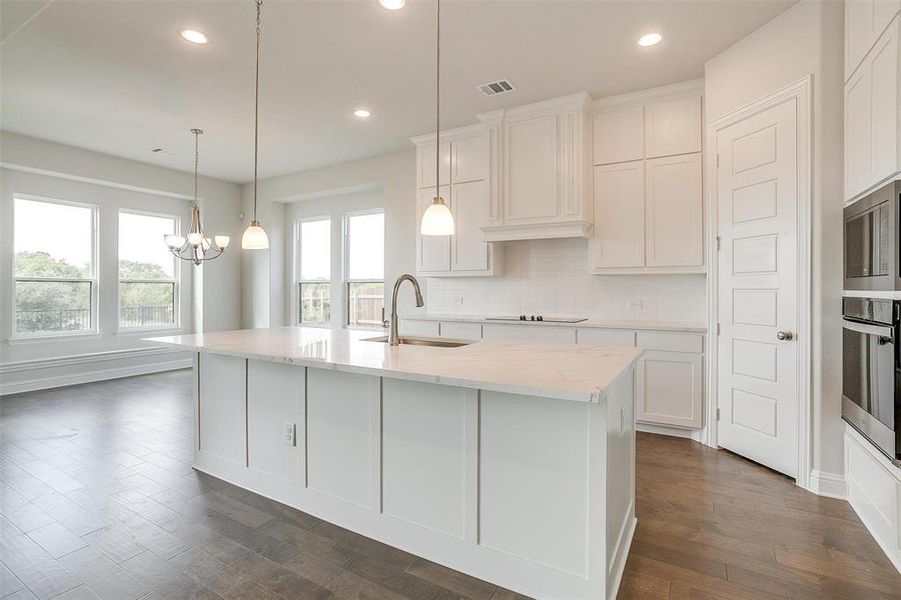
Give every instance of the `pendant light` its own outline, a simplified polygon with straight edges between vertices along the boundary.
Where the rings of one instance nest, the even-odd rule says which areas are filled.
[[[256,0],[256,63],[255,86],[254,129],[254,163],[253,186],[253,217],[249,226],[244,232],[242,238],[242,249],[250,250],[269,249],[269,244],[268,236],[257,218],[258,163],[259,84],[260,39],[261,35],[261,12],[262,0]]]
[[[172,254],[180,259],[192,262],[196,265],[216,258],[222,254],[230,243],[230,236],[215,235],[212,239],[206,237],[203,229],[198,203],[198,162],[199,136],[203,131],[195,128],[190,131],[195,136],[194,151],[194,190],[191,225],[188,232],[185,236],[170,234],[164,236],[164,240]]]
[[[423,214],[420,229],[421,235],[438,236],[454,235],[455,229],[453,216],[440,193],[440,160],[441,156],[440,147],[440,0],[436,0],[436,178],[435,195],[432,202]]]

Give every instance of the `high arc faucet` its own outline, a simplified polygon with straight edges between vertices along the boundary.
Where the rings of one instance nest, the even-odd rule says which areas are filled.
[[[392,294],[390,320],[390,328],[388,341],[390,346],[396,346],[400,344],[398,329],[397,302],[398,291],[403,281],[408,281],[412,284],[414,289],[417,307],[422,307],[424,304],[419,283],[415,277],[407,273],[398,277],[394,285]]]

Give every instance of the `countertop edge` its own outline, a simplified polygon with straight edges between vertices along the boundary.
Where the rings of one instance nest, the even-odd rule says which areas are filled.
[[[578,392],[504,383],[491,382],[384,369],[373,367],[367,367],[314,359],[308,359],[208,347],[150,339],[143,339],[144,343],[155,347],[180,348],[186,351],[236,357],[297,366],[324,369],[354,374],[373,375],[397,379],[457,387],[554,399],[584,403],[599,403],[605,400],[605,391],[621,380],[625,373],[633,369],[644,352],[640,349],[635,349],[635,355],[605,387],[596,387],[593,391]]]

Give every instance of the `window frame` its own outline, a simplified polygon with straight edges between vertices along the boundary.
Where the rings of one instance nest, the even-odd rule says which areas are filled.
[[[12,232],[13,244],[10,298],[10,342],[18,341],[95,336],[99,335],[99,302],[100,298],[99,287],[100,260],[99,245],[100,205],[91,203],[73,201],[21,193],[12,193]],[[79,278],[19,277],[16,272],[15,258],[16,220],[16,203],[17,199],[50,204],[91,209],[91,278]],[[17,311],[16,290],[19,281],[60,283],[73,282],[90,283],[90,329],[69,331],[56,331],[20,332],[17,327]]]
[[[333,256],[334,244],[334,220],[332,215],[326,214],[316,216],[302,217],[295,219],[293,240],[294,246],[294,268],[292,289],[293,307],[293,321],[296,326],[324,328],[331,328],[334,321],[334,311],[335,305]],[[328,222],[329,236],[328,250],[329,254],[329,278],[325,280],[302,280],[302,246],[301,239],[302,223],[323,221]],[[301,286],[305,284],[328,284],[330,294],[330,317],[328,321],[320,323],[313,323],[303,322],[301,312],[302,308],[301,295]]]
[[[121,258],[119,252],[119,242],[121,233],[119,229],[119,216],[123,213],[145,216],[171,219],[175,221],[174,230],[176,236],[181,231],[182,223],[181,216],[173,214],[120,207],[116,213],[116,304],[116,332],[124,334],[133,333],[174,331],[182,329],[181,306],[181,294],[182,260],[173,256],[174,263],[173,278],[148,280],[144,279],[121,279],[119,271],[119,262]],[[173,322],[162,326],[126,327],[121,325],[121,290],[123,282],[130,283],[173,283]],[[161,239],[160,244],[165,244]]]
[[[344,212],[342,238],[342,266],[343,270],[342,285],[344,296],[344,314],[342,320],[343,327],[356,330],[384,330],[387,316],[386,312],[384,286],[384,252],[383,255],[383,279],[362,279],[350,277],[350,221],[351,217],[378,214],[383,215],[383,247],[388,238],[385,234],[386,223],[384,219],[385,211],[383,207],[364,209]],[[350,287],[355,283],[381,284],[383,289],[382,323],[378,325],[354,325],[350,324],[351,310],[351,300]]]

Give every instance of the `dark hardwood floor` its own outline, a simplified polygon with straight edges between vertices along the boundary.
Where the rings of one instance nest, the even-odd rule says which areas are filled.
[[[190,373],[173,372],[0,398],[0,597],[122,600],[171,598],[292,600],[310,598],[515,600],[523,597],[410,555],[191,470],[192,422]],[[901,598],[901,579],[846,503],[802,492],[788,479],[726,452],[712,450],[686,440],[641,434],[638,441],[638,526],[619,598]]]

